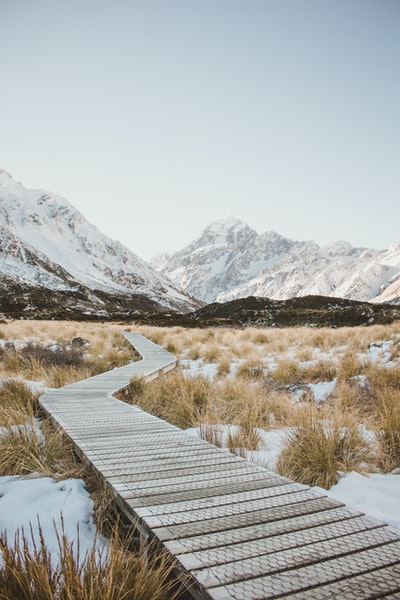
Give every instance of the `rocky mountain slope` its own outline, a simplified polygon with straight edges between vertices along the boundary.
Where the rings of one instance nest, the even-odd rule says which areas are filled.
[[[173,310],[187,312],[199,307],[199,302],[155,270],[121,244],[107,237],[91,224],[66,200],[54,194],[40,190],[28,190],[4,171],[0,172],[0,310],[10,309],[28,314],[41,314],[48,304],[74,313],[109,315],[126,311]]]
[[[382,250],[355,248],[346,242],[338,242],[322,247],[311,241],[300,242],[287,239],[274,232],[268,232],[260,235],[239,219],[229,218],[212,223],[190,244],[179,252],[161,255],[150,261],[154,267],[186,290],[207,302],[224,302],[249,296],[266,297],[280,300],[310,295],[337,297],[360,301],[400,303],[400,244],[394,244]]]
[[[221,294],[236,287],[244,285],[264,270],[270,268],[289,252],[296,243],[274,232],[270,232],[260,235],[246,224],[235,217],[231,217],[211,223],[191,244],[180,251],[173,254],[161,254],[152,259],[150,264],[184,289],[190,291],[195,296],[207,302],[212,302]]]

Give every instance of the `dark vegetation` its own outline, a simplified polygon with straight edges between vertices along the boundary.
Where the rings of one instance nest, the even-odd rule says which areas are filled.
[[[246,326],[287,327],[299,326],[322,327],[335,327],[380,324],[388,324],[400,318],[400,307],[393,304],[376,304],[338,298],[318,296],[308,296],[283,300],[272,300],[267,298],[251,297],[239,299],[224,303],[212,303],[186,315],[169,310],[143,295],[115,295],[81,286],[69,291],[50,291],[46,288],[23,285],[2,281],[0,287],[0,310],[7,318],[22,319],[42,319],[133,322],[161,326],[208,327],[242,327]]]

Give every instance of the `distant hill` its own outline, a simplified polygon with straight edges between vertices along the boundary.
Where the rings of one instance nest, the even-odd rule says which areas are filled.
[[[235,327],[240,326],[278,327],[290,327],[297,326],[320,327],[365,326],[379,324],[387,324],[400,319],[400,307],[389,304],[375,304],[344,299],[338,299],[320,296],[306,296],[287,300],[272,300],[267,298],[253,297],[238,299],[224,303],[212,303],[194,312],[184,316],[180,322],[190,326],[210,327],[215,326]]]

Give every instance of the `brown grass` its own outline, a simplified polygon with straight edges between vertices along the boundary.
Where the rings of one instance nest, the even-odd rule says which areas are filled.
[[[137,382],[131,382],[134,386],[133,394],[129,395],[129,387],[121,399],[136,404],[145,410],[181,428],[187,428],[197,425],[207,411],[209,398],[211,393],[211,383],[203,375],[186,379],[180,371],[172,371],[162,375],[152,382],[144,386],[139,392]]]
[[[56,563],[47,549],[42,530],[38,539],[32,542],[31,537],[27,532],[19,532],[11,544],[4,535],[0,535],[0,548],[3,558],[3,563],[0,567],[0,598],[11,600],[121,600],[173,600],[178,597],[179,590],[171,576],[173,567],[171,560],[166,554],[148,552],[146,556],[131,552],[125,544],[121,544],[118,534],[114,536],[109,545],[107,556],[100,556],[95,542],[92,548],[84,558],[79,555],[79,546],[68,540],[64,532],[57,532],[59,559]]]
[[[323,420],[315,408],[311,407],[298,412],[298,424],[288,435],[287,444],[280,457],[277,468],[279,473],[300,482],[313,486],[319,486],[328,489],[338,481],[341,472],[360,469],[360,464],[371,458],[371,450],[361,435],[357,423],[352,420],[341,415],[330,415],[329,421]]]
[[[57,479],[63,479],[73,476],[78,477],[82,475],[82,467],[77,463],[71,446],[67,444],[65,438],[61,433],[48,429],[45,436],[38,430],[34,420],[21,425],[8,426],[0,437],[0,475],[27,475],[33,473],[51,476]]]
[[[15,379],[9,379],[4,381],[0,385],[0,426],[8,426],[22,423],[28,418],[32,419],[37,412],[38,406],[38,394],[33,392],[24,381]]]
[[[386,472],[396,468],[400,468],[400,390],[387,388],[379,391],[377,395],[377,408],[378,416],[377,437],[381,450],[380,465]]]

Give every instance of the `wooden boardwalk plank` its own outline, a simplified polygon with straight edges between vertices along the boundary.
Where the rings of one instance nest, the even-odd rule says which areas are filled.
[[[190,437],[178,428],[116,398],[112,395],[129,384],[131,377],[141,377],[148,381],[177,365],[174,356],[138,334],[126,333],[126,337],[142,356],[142,360],[44,394],[40,401],[55,423],[64,429],[83,458],[89,461],[110,485],[119,505],[138,527],[144,536],[158,539],[176,559],[177,572],[190,573],[191,593],[198,600],[250,600],[287,597],[296,600],[308,598],[400,598],[400,532],[317,492],[259,467],[197,438]]]

